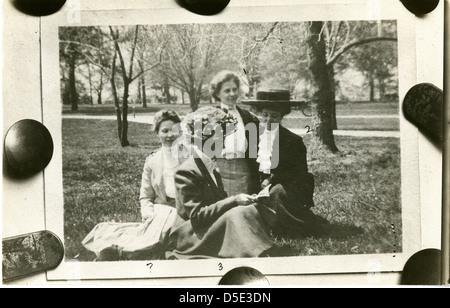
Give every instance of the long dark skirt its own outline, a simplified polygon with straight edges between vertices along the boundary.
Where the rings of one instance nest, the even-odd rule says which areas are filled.
[[[258,257],[274,245],[269,234],[270,223],[267,218],[271,215],[269,210],[264,206],[260,204],[255,204],[244,206],[238,206],[231,209],[224,214],[205,231],[201,234],[195,233],[189,219],[175,229],[171,235],[171,240],[175,243],[176,249],[165,254],[168,259],[193,259],[216,258],[237,258]]]

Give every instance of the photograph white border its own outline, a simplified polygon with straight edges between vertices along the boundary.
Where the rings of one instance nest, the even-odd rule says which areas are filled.
[[[399,97],[403,98],[409,88],[416,84],[416,41],[413,17],[401,4],[383,1],[379,2],[379,11],[368,10],[368,3],[374,1],[352,1],[333,3],[329,1],[314,1],[314,4],[274,6],[229,7],[217,16],[195,15],[181,8],[163,9],[84,10],[79,12],[79,22],[74,23],[68,19],[69,11],[65,10],[42,20],[41,27],[42,95],[43,123],[51,131],[55,146],[52,160],[45,170],[45,198],[46,228],[64,239],[63,226],[62,145],[59,56],[58,26],[116,25],[178,23],[211,23],[332,20],[392,19],[397,21],[399,62]],[[373,270],[373,264],[377,264],[376,271],[381,272],[392,272],[401,271],[408,258],[421,248],[419,169],[418,151],[418,132],[415,126],[406,121],[399,105],[401,160],[401,175],[402,228],[403,244],[401,253],[360,255],[318,256],[308,256],[273,258],[223,259],[176,261],[171,260],[103,262],[79,262],[64,260],[59,267],[47,273],[47,279],[52,280],[102,279],[222,276],[226,271],[239,266],[250,266],[260,271],[265,275],[277,275],[368,272]],[[147,264],[152,261],[151,269]]]

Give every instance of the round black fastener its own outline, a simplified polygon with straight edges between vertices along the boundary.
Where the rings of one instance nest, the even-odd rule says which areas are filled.
[[[412,13],[416,15],[423,15],[427,14],[431,12],[438,6],[439,2],[439,0],[401,0],[402,4]]]
[[[201,15],[214,15],[219,13],[226,8],[230,1],[231,0],[176,0],[177,3],[182,7],[194,13]]]
[[[6,134],[4,142],[4,158],[6,161],[6,171],[8,175],[16,177],[27,177],[42,171],[49,163],[53,155],[53,141],[50,133],[43,124],[35,120],[26,119],[17,122],[10,127]]]
[[[60,10],[65,4],[66,0],[11,0],[15,8],[24,13],[33,16],[45,16],[53,14]]]
[[[428,83],[419,83],[412,87],[406,94],[403,100],[402,107],[403,112],[406,119],[418,127],[418,129],[432,141],[436,146],[441,147],[443,139],[443,118],[444,98],[443,91],[432,84]]]
[[[424,249],[412,255],[405,264],[402,272],[401,281],[401,285],[441,285],[441,251],[438,249],[428,248],[430,249]]]
[[[244,266],[242,267],[238,267],[233,269],[229,271],[223,276],[219,282],[219,285],[254,285],[265,286],[269,285],[267,278],[263,274],[257,270],[251,267]]]

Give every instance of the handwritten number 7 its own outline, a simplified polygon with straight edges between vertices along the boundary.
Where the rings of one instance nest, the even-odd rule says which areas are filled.
[[[148,268],[149,266],[149,269],[151,269],[153,265],[153,263],[148,263],[146,264]]]

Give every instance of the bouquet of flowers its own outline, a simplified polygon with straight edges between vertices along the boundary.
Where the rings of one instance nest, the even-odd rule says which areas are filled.
[[[183,121],[183,122],[187,127],[190,133],[193,137],[202,138],[200,139],[205,140],[216,134],[220,134],[224,137],[229,134],[233,133],[236,129],[238,121],[234,116],[222,110],[222,109],[210,106],[200,108],[193,112],[187,114]]]

